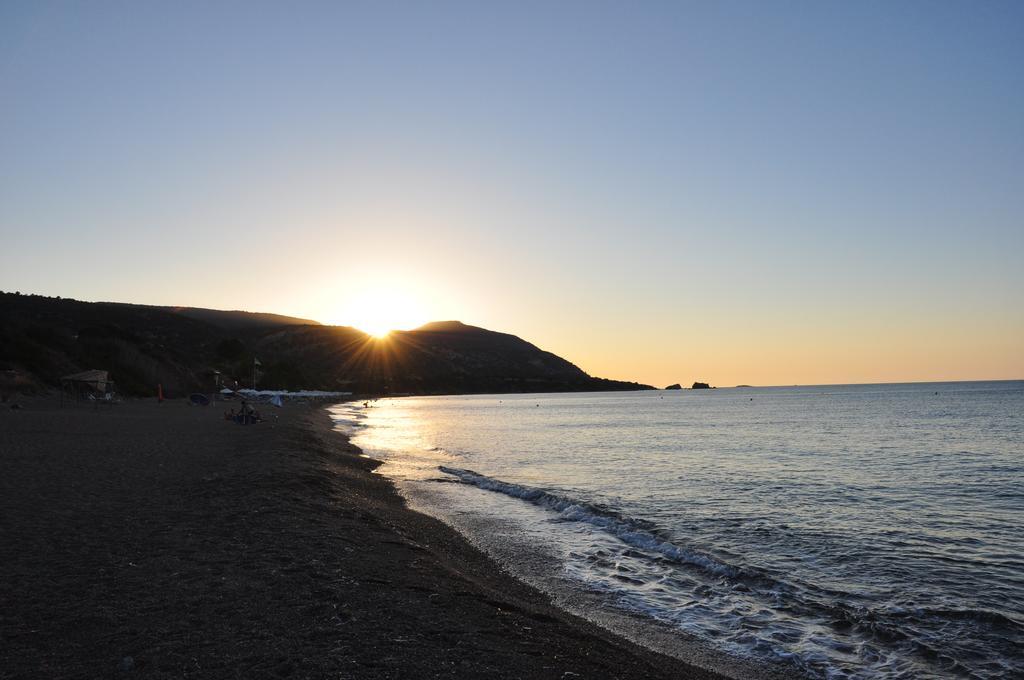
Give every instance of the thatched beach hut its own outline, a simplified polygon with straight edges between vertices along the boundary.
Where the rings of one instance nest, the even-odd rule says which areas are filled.
[[[96,369],[89,370],[61,377],[60,381],[61,385],[62,397],[66,395],[77,400],[86,399],[90,397],[94,399],[109,399],[115,392],[115,383],[110,379],[108,371]]]

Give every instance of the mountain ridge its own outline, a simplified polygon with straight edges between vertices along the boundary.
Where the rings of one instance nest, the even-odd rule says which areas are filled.
[[[433,322],[409,331],[394,331],[380,340],[352,327],[323,325],[310,320],[278,314],[86,301],[0,292],[0,371],[21,376],[36,390],[56,386],[62,375],[93,368],[108,370],[124,394],[153,394],[158,383],[169,396],[212,390],[217,376],[229,385],[250,386],[254,359],[261,361],[259,387],[271,389],[320,389],[382,394],[497,393],[653,389],[648,385],[593,377],[574,364],[519,337],[450,320]]]

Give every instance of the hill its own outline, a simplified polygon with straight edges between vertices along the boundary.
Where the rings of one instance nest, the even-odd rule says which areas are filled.
[[[169,396],[213,389],[216,370],[228,384],[250,385],[254,357],[261,361],[261,388],[347,390],[362,393],[407,393],[412,394],[589,391],[651,389],[647,385],[594,378],[570,362],[510,334],[496,332],[452,321],[436,322],[411,331],[395,332],[381,341],[351,327],[322,326],[312,321],[279,315],[205,309],[88,302],[0,292],[0,370],[12,370],[36,389],[58,385],[59,376],[90,368],[107,369],[123,394],[151,395],[159,382]]]
[[[189,307],[163,307],[162,309],[190,318],[206,322],[230,332],[259,330],[291,325],[320,325],[317,321],[269,313],[249,312],[236,310],[228,311]]]
[[[318,326],[293,326],[276,330],[258,339],[254,347],[260,356],[275,356],[275,363],[267,367],[269,375],[281,384],[322,384],[324,389],[349,389],[360,391],[421,394],[452,393],[494,393],[648,389],[643,385],[593,378],[572,363],[514,336],[450,321],[428,324],[415,330],[394,332],[383,340],[376,340],[353,328]]]

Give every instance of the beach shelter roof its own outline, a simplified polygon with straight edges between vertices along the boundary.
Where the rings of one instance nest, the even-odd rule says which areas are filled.
[[[83,383],[87,383],[100,389],[109,381],[109,371],[93,369],[65,376],[60,379],[64,382]]]
[[[77,382],[85,382],[106,381],[109,376],[109,371],[94,369],[68,375],[61,378],[63,380]]]
[[[61,383],[65,386],[74,386],[78,389],[86,388],[90,388],[99,392],[107,392],[109,386],[112,390],[113,382],[109,378],[109,372],[104,370],[93,369],[61,377]]]

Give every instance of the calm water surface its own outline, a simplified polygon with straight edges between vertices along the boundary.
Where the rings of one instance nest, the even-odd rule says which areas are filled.
[[[776,663],[788,674],[839,678],[1024,677],[1024,381],[735,389],[704,391],[410,398],[331,407],[336,421],[367,454],[385,461],[380,471],[394,478],[413,504],[450,522],[518,574],[566,599],[576,592],[589,607],[618,612],[732,655]]]

